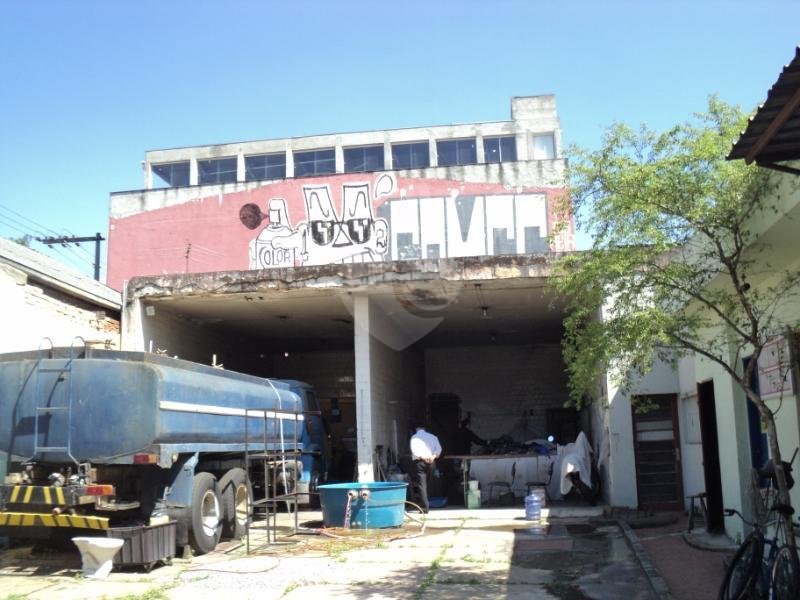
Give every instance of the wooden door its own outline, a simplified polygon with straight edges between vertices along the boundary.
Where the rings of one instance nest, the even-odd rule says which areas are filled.
[[[638,499],[640,508],[658,510],[684,510],[679,430],[677,414],[677,396],[672,394],[646,396],[638,399],[652,405],[652,409],[644,413],[633,412],[633,427]]]

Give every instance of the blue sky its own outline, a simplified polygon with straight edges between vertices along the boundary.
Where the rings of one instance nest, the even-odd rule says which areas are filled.
[[[543,1],[529,0],[353,2],[347,0],[294,2],[238,1],[158,1],[114,2],[5,0],[0,29],[0,236],[17,237],[26,232],[84,236],[107,232],[109,192],[142,188],[141,162],[147,149],[336,132],[509,119],[511,96],[555,93],[565,142],[593,147],[606,126],[617,120],[662,129],[704,109],[709,93],[751,110],[759,104],[800,41],[800,1]],[[56,256],[91,275],[91,246],[73,253],[63,250]]]

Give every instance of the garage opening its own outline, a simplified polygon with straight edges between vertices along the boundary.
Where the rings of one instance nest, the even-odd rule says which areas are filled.
[[[592,440],[589,415],[564,407],[569,392],[561,352],[563,305],[547,295],[545,276],[469,278],[410,277],[404,272],[386,272],[374,277],[348,281],[342,277],[325,279],[326,285],[302,285],[243,292],[215,293],[212,278],[185,294],[175,285],[169,294],[138,294],[141,321],[138,335],[144,349],[258,376],[300,380],[313,386],[328,431],[331,448],[330,481],[388,479],[408,473],[409,443],[414,419],[423,418],[442,442],[444,456],[473,455],[466,471],[460,459],[441,461],[438,480],[431,483],[430,495],[443,498],[449,505],[466,502],[464,479],[478,479],[484,503],[519,501],[532,482],[540,484],[550,478],[546,468],[553,460],[544,456],[549,436],[560,446],[574,441],[581,430]],[[458,437],[459,424],[468,418],[472,432],[486,444],[460,447]],[[507,455],[509,460],[486,459],[490,455]],[[508,483],[495,490],[488,490],[492,482]]]

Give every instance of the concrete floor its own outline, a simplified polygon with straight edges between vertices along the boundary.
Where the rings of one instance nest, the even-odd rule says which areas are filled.
[[[174,559],[171,565],[159,566],[148,573],[131,570],[114,571],[103,582],[82,578],[77,552],[46,551],[33,555],[29,548],[15,548],[0,554],[0,598],[64,599],[103,598],[190,600],[223,596],[244,600],[248,598],[296,600],[306,598],[442,598],[508,598],[580,600],[584,598],[642,600],[659,597],[625,533],[615,522],[602,519],[601,508],[578,507],[552,510],[546,527],[524,520],[523,508],[469,510],[449,509],[431,511],[422,527],[416,514],[400,528],[362,531],[325,530],[325,535],[309,532],[292,535],[291,520],[281,514],[279,543],[265,544],[263,528],[253,528],[248,555],[244,544],[222,543],[214,553],[188,559]],[[321,518],[320,513],[303,512],[299,521],[312,524]],[[693,598],[714,597],[694,594]]]

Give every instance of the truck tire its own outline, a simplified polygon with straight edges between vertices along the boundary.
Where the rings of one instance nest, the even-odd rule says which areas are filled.
[[[190,508],[191,517],[190,521],[189,540],[191,546],[198,555],[213,551],[220,539],[222,524],[222,505],[216,479],[211,473],[201,472],[194,475],[192,491],[192,502]]]
[[[245,471],[240,468],[233,468],[226,472],[219,481],[222,504],[222,539],[240,539],[245,535],[249,516],[249,509],[253,496],[251,488],[248,484]]]

